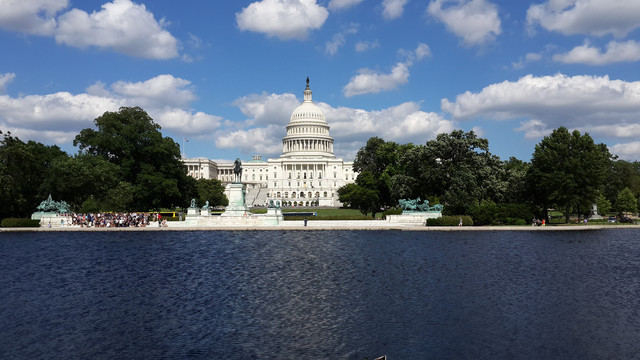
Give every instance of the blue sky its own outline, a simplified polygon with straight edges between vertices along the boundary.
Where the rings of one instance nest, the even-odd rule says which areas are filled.
[[[352,0],[170,1],[134,2],[130,1],[0,0],[0,129],[23,139],[55,144],[71,154],[77,153],[71,142],[81,129],[93,126],[93,120],[106,111],[116,111],[121,106],[139,106],[146,110],[170,137],[182,146],[184,137],[187,157],[204,157],[217,160],[250,159],[252,155],[277,158],[291,111],[301,102],[306,76],[310,77],[314,101],[326,114],[337,155],[350,161],[372,135],[392,142],[423,144],[440,133],[456,129],[473,130],[489,140],[491,152],[506,160],[512,156],[528,161],[539,140],[561,125],[589,133],[596,142],[605,142],[613,154],[630,161],[640,159],[640,0],[573,0],[523,1],[501,0]]]

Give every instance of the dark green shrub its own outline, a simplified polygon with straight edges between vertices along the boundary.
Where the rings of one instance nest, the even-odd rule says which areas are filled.
[[[463,221],[463,226],[473,226],[474,222],[472,218],[468,215],[456,216],[449,216],[443,215],[442,217],[433,219],[427,219],[427,226],[458,226],[460,217]]]
[[[533,219],[534,215],[531,207],[525,204],[498,204],[488,201],[483,201],[483,202],[470,208],[468,212],[472,217],[476,225],[512,225],[525,224],[529,222]]]
[[[0,224],[0,227],[10,228],[19,227],[40,227],[40,220],[34,220],[23,218],[6,218],[5,220],[4,218]]]
[[[401,215],[403,210],[401,209],[388,209],[383,212],[382,217],[384,219],[386,219],[387,215]]]

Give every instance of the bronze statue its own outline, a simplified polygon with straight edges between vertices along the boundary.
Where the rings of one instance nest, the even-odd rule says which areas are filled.
[[[240,183],[241,182],[242,172],[241,160],[238,158],[237,157],[234,163],[234,169],[235,181],[236,183]]]

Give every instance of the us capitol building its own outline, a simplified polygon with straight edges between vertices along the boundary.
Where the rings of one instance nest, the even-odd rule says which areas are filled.
[[[275,159],[262,160],[260,155],[253,156],[252,161],[242,161],[242,180],[246,187],[246,206],[261,206],[266,204],[269,199],[279,199],[286,206],[318,206],[335,207],[343,205],[338,201],[337,190],[346,184],[354,183],[357,175],[353,170],[353,162],[347,162],[335,157],[332,138],[329,133],[330,128],[323,113],[312,101],[312,92],[309,87],[308,77],[303,103],[294,110],[286,127],[286,134],[282,141],[283,147],[281,156]],[[182,159],[188,169],[188,174],[197,179],[219,179],[225,187],[234,180],[233,163],[219,163],[203,158]]]

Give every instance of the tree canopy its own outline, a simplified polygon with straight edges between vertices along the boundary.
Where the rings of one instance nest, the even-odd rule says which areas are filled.
[[[72,144],[79,147],[81,154],[97,156],[119,167],[119,178],[126,184],[120,184],[121,195],[131,196],[131,201],[124,207],[140,210],[171,208],[187,203],[190,196],[195,194],[195,181],[187,176],[185,167],[181,160],[179,145],[169,137],[163,137],[160,128],[146,112],[138,107],[123,107],[117,112],[107,112],[94,120],[96,130],[88,128],[82,130]]]
[[[608,172],[611,167],[611,156],[605,144],[596,145],[590,136],[586,133],[582,135],[576,130],[571,133],[564,127],[560,127],[547,136],[536,146],[533,154],[531,166],[528,171],[527,176],[529,187],[534,195],[534,203],[539,206],[542,213],[546,214],[547,209],[553,206],[561,209],[565,214],[565,222],[568,222],[572,210],[579,214],[587,213],[595,201],[600,189],[604,184]]]
[[[57,196],[56,190],[42,186],[44,181],[51,176],[51,170],[54,163],[59,159],[69,156],[57,146],[48,146],[32,141],[24,142],[17,138],[12,136],[10,132],[4,133],[0,132],[3,136],[0,142],[0,218],[28,216],[34,211],[38,204],[50,194]]]

